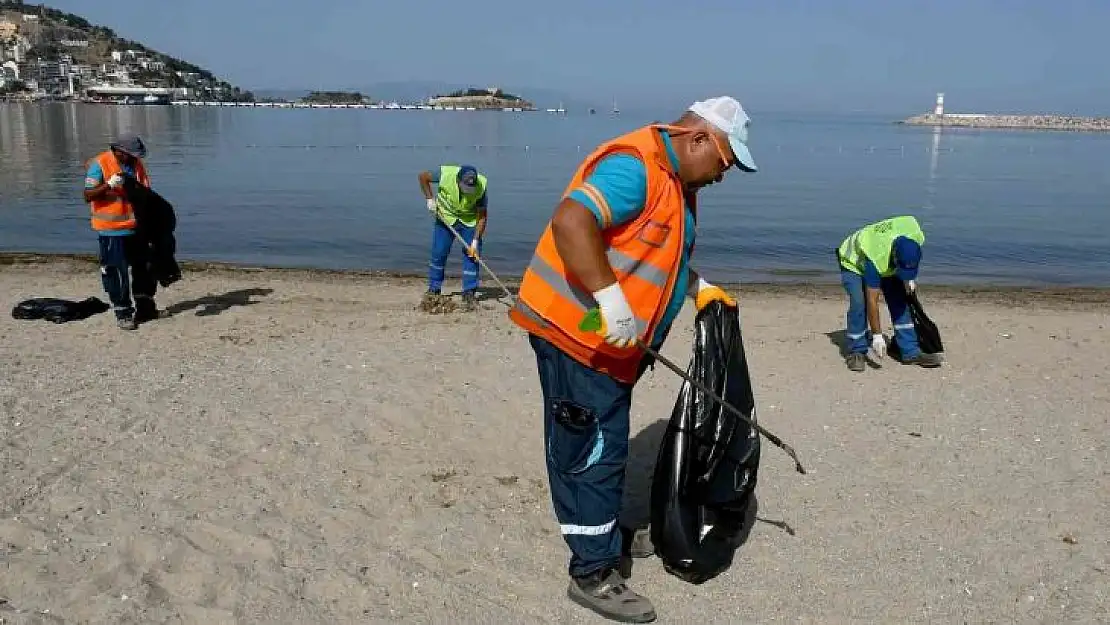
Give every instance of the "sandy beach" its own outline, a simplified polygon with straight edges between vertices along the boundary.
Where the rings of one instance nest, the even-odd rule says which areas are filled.
[[[79,260],[7,257],[0,266],[0,293],[7,308],[0,322],[0,623],[603,623],[565,598],[567,552],[552,512],[544,469],[539,387],[529,344],[492,298],[477,312],[430,315],[414,310],[425,287],[420,279],[381,275],[187,266],[184,280],[160,292],[157,303],[171,314],[129,333],[116,328],[110,312],[67,325],[12,319],[11,306],[28,297],[105,298],[95,266]],[[762,424],[794,446],[810,473],[799,475],[786,455],[765,443],[757,493],[760,517],[728,573],[697,587],[666,574],[657,559],[637,560],[631,584],[654,601],[661,623],[1110,623],[1110,292],[954,289],[920,285],[922,299],[945,337],[947,366],[933,371],[894,363],[858,375],[846,370],[839,349],[845,306],[839,286],[739,286],[744,332]],[[636,389],[627,518],[645,516],[651,467],[681,381],[660,365]],[[688,304],[663,353],[684,366],[689,358],[693,307]],[[458,291],[457,272],[445,292]]]

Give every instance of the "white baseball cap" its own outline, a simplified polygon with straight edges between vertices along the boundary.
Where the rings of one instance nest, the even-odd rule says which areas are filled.
[[[727,134],[730,146],[737,159],[737,167],[743,171],[756,172],[758,169],[747,145],[748,137],[748,128],[751,122],[750,118],[736,99],[728,96],[722,96],[694,102],[688,109],[721,131]]]

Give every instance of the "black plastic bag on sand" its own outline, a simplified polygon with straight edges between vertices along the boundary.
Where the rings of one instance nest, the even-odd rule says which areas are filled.
[[[111,306],[96,297],[90,297],[80,301],[73,301],[55,298],[30,298],[19,303],[12,309],[12,318],[26,320],[36,320],[41,319],[55,323],[64,323],[70,321],[82,320],[108,310]]]
[[[693,386],[684,381],[661,444],[651,487],[651,536],[655,551],[668,572],[690,583],[699,584],[723,572],[728,567],[745,531],[750,527],[760,454],[760,437],[753,427]],[[754,398],[739,323],[739,310],[715,301],[696,315],[693,357],[687,372],[756,422]]]

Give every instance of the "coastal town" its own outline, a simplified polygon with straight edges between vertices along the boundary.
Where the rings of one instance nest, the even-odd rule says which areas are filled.
[[[374,100],[359,93],[336,91],[312,92],[299,99],[256,98],[254,94],[218,78],[210,71],[120,37],[109,28],[93,25],[83,18],[41,5],[26,4],[21,0],[0,0],[0,100],[33,101],[73,101],[97,104],[231,106],[285,108],[328,108],[537,111],[533,103],[495,87],[464,89],[411,103]],[[545,110],[552,113],[565,113],[561,106]]]
[[[29,100],[79,100],[124,103],[167,103],[174,99],[231,102],[253,100],[253,95],[217,78],[209,71],[117,36],[111,29],[93,25],[83,18],[41,5],[29,5],[20,0],[0,0],[0,97]]]

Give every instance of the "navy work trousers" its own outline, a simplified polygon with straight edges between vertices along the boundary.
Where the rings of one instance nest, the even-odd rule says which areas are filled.
[[[152,269],[150,251],[145,241],[136,235],[99,235],[99,263],[103,287],[109,298],[118,319],[130,319],[135,313],[135,303],[140,303],[145,306],[152,307],[157,285]]]
[[[552,501],[562,534],[572,553],[568,572],[573,576],[584,576],[603,568],[618,565],[621,557],[621,536],[618,520],[623,494],[629,443],[630,411],[633,387],[582,365],[547,341],[534,335],[528,335],[536,356],[543,397],[546,459]],[[646,358],[640,370],[640,376],[650,361]]]

